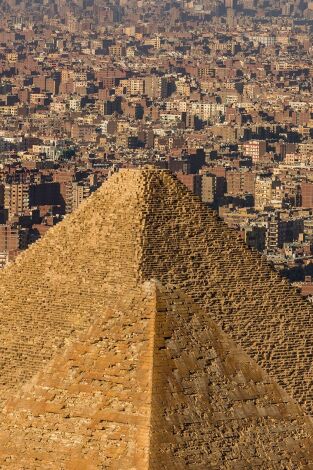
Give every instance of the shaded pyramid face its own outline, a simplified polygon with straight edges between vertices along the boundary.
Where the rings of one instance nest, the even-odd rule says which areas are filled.
[[[312,372],[313,322],[312,307],[272,271],[258,254],[249,251],[239,239],[168,172],[149,169],[123,171],[115,175],[74,213],[53,229],[0,274],[0,398],[3,408],[0,430],[0,468],[110,468],[115,469],[204,468],[303,468],[310,463],[311,424],[306,415],[312,414]],[[156,287],[151,279],[176,289]]]
[[[134,288],[123,302],[116,300],[116,309],[108,309],[97,316],[93,324],[77,337],[70,337],[67,343],[46,366],[5,403],[0,428],[0,468],[64,469],[137,469],[143,470],[228,468],[304,468],[313,465],[312,423],[299,406],[251,359],[226,336],[210,317],[179,291],[151,282]]]

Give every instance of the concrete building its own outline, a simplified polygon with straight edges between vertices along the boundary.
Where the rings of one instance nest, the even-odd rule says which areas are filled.
[[[224,177],[220,177],[212,174],[203,174],[202,177],[202,184],[201,197],[203,202],[216,206],[219,200],[223,197],[226,192],[226,181]]]
[[[267,146],[266,141],[258,140],[251,140],[253,141],[249,141],[243,145],[244,154],[245,156],[249,156],[251,157],[253,162],[256,163],[260,162],[266,151]]]
[[[270,206],[272,198],[273,193],[272,188],[272,177],[268,176],[266,177],[262,176],[258,176],[256,179],[255,186],[255,209],[258,210],[264,210],[266,206],[267,207]]]
[[[313,208],[313,182],[302,182],[301,187],[301,206],[304,208]]]
[[[4,208],[8,209],[10,217],[14,215],[22,215],[29,207],[29,194],[30,186],[27,184],[12,183],[14,184],[6,184],[4,188]]]
[[[168,85],[167,79],[164,77],[152,76],[152,75],[146,77],[144,82],[145,90],[145,94],[149,97],[155,99],[166,98],[168,93],[167,87]]]

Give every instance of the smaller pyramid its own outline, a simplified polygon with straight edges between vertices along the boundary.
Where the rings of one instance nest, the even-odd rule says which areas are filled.
[[[116,300],[116,306],[99,313],[92,326],[77,335],[73,334],[49,363],[5,403],[0,426],[0,469],[22,469],[127,469],[150,470],[173,469],[278,469],[313,468],[313,429],[311,419],[307,417],[299,405],[218,327],[216,323],[184,294],[176,289],[151,281],[130,290],[127,296]]]

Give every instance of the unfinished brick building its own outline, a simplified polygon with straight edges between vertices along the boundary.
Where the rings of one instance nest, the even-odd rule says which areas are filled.
[[[258,254],[248,250],[234,233],[166,171],[143,169],[123,171],[115,175],[76,211],[23,254],[0,274],[0,394],[2,410],[0,429],[0,468],[17,469],[203,469],[278,469],[313,468],[312,385],[313,314],[311,305],[274,272]]]

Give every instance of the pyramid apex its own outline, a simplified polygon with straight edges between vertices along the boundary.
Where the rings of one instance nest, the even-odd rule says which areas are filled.
[[[6,444],[19,445],[31,432],[25,428],[25,418],[42,445],[42,433],[36,428],[38,413],[43,424],[49,421],[52,431],[56,422],[54,414],[63,413],[62,397],[54,399],[60,393],[70,397],[68,402],[75,423],[70,427],[67,413],[63,436],[89,425],[84,436],[96,429],[103,446],[99,466],[109,468],[112,455],[134,459],[115,467],[158,470],[160,461],[180,447],[180,463],[165,461],[163,468],[223,468],[219,458],[228,445],[230,434],[236,448],[248,448],[251,456],[263,457],[274,452],[272,444],[281,428],[286,438],[280,441],[282,458],[290,449],[305,448],[312,440],[311,428],[305,424],[313,410],[312,381],[313,308],[283,281],[257,253],[251,251],[195,197],[166,170],[143,168],[125,169],[115,174],[75,212],[51,230],[0,275],[0,403],[12,396],[9,424],[5,409],[1,417],[6,429],[0,436],[8,440],[0,448],[6,448],[10,460],[15,451]],[[38,458],[46,459],[50,451],[66,458],[65,446],[61,442],[57,450],[53,449],[54,440],[48,439],[51,443]],[[164,441],[170,442],[170,428],[182,434],[182,442],[169,449]],[[152,451],[149,439],[151,427],[161,430],[154,434],[154,449],[164,449],[165,455]],[[96,463],[93,451],[101,445],[97,443],[88,454],[80,457]],[[34,396],[27,395],[30,383],[37,386]],[[16,468],[20,468],[23,451],[19,450]],[[195,452],[193,457],[206,459],[204,463],[189,457],[189,452]],[[147,467],[147,448],[153,462]],[[294,455],[301,463],[305,461],[295,450]],[[246,468],[243,457],[236,467]],[[259,455],[257,445],[266,442]],[[80,435],[73,438],[76,443],[83,439]],[[210,445],[213,460],[208,463]],[[45,461],[40,468],[51,468]],[[288,420],[297,424],[292,430]],[[115,447],[124,439],[125,446]],[[28,461],[24,467],[35,468]],[[70,343],[74,349],[63,348]],[[51,385],[53,393],[46,392]],[[110,450],[105,447],[111,441]]]

